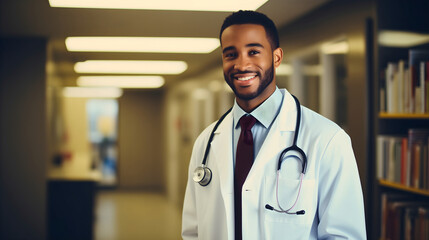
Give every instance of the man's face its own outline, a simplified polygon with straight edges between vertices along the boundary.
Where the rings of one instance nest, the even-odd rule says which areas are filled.
[[[234,92],[237,98],[246,101],[255,99],[263,102],[275,90],[274,71],[274,65],[277,67],[280,63],[278,55],[275,51],[282,51],[278,49],[273,51],[263,26],[255,24],[241,24],[227,27],[222,34],[221,39],[223,55],[222,55],[224,76],[226,81]]]

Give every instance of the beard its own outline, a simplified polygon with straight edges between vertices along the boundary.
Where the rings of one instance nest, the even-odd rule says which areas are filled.
[[[224,76],[225,80],[230,87],[233,91],[236,97],[243,100],[251,100],[259,96],[270,84],[273,81],[274,77],[274,64],[272,63],[271,67],[265,71],[263,75],[258,70],[257,75],[261,80],[258,87],[256,91],[248,94],[242,94],[237,91],[233,83],[234,79],[233,74],[230,74],[228,77],[224,72]],[[239,73],[249,73],[249,71],[245,71],[243,72],[236,72]]]

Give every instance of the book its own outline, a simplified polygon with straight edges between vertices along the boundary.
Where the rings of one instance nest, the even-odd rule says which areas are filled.
[[[400,182],[401,184],[406,185],[407,183],[407,179],[409,176],[408,167],[408,139],[404,137],[403,139],[402,137],[401,154],[401,175]]]
[[[412,174],[411,179],[411,186],[416,188],[427,189],[427,183],[429,180],[428,171],[426,171],[428,167],[427,167],[429,159],[428,156],[428,147],[429,129],[408,129],[408,147],[410,151],[411,173]]]
[[[425,75],[424,71],[425,65],[421,63],[424,62],[429,61],[429,50],[425,49],[409,49],[409,66],[410,70],[411,90],[411,112],[416,113],[425,113],[425,88],[426,90],[425,83]]]
[[[377,175],[378,179],[383,179],[387,180],[391,182],[400,183],[405,182],[406,174],[406,168],[408,159],[406,151],[407,147],[403,144],[409,141],[403,136],[399,136],[379,135],[377,138]]]
[[[424,77],[425,91],[425,95],[424,93],[425,101],[425,112],[428,113],[429,113],[429,61],[425,61],[424,65],[425,65],[424,73],[425,79]]]
[[[380,71],[379,94],[379,106],[380,112],[393,113],[419,113],[417,114],[429,113],[429,49],[410,49],[408,54],[410,59],[406,60],[400,60],[396,62],[388,62],[386,68]]]
[[[387,112],[392,113],[397,113],[398,111],[398,82],[397,71],[398,67],[397,63],[389,62],[386,71],[386,88],[387,96],[386,94],[387,100]]]
[[[385,75],[386,71],[384,70],[383,69],[380,73],[379,90],[379,111],[382,112],[387,112],[386,103],[386,79]]]
[[[420,65],[420,72],[419,76],[420,84],[420,95],[418,101],[419,105],[417,109],[417,113],[425,113],[426,106],[426,102],[425,98],[426,94],[425,75],[426,62],[425,61],[421,61],[419,67]]]
[[[428,239],[429,235],[429,202],[422,200],[416,200],[406,195],[401,194],[383,193],[381,196],[381,220],[380,239],[387,239],[391,240],[400,239]]]
[[[376,150],[376,171],[377,179],[381,179],[400,184],[409,187],[426,190],[429,190],[429,129],[409,129],[407,135],[378,135],[376,141],[377,145]]]

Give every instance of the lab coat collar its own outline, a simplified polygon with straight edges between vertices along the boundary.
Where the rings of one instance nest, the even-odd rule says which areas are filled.
[[[290,93],[285,89],[280,89],[280,90],[283,95],[283,100],[280,112],[277,117],[275,121],[277,123],[282,123],[277,125],[277,129],[280,131],[295,131],[296,121],[296,116],[297,112],[296,105],[295,101]]]
[[[279,122],[283,123],[279,125],[278,124],[277,129],[281,131],[295,131],[297,109],[295,101],[290,93],[285,89],[279,89],[283,96],[283,100],[280,112],[274,122]],[[215,132],[217,134],[224,132],[227,134],[231,134],[233,130],[233,114],[228,114]],[[232,141],[232,136],[231,139]]]
[[[238,129],[239,121],[243,115],[249,114],[256,118],[261,125],[267,129],[268,129],[271,124],[278,114],[283,99],[283,95],[280,90],[276,86],[276,88],[272,95],[267,99],[259,106],[250,113],[245,112],[238,104],[236,100],[232,111],[234,119],[234,127]]]

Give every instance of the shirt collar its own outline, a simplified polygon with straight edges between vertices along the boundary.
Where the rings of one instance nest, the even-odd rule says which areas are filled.
[[[237,103],[236,101],[234,102],[233,111],[234,125],[236,129],[238,127],[239,119],[244,115],[250,114],[257,119],[259,123],[260,123],[266,128],[268,128],[278,114],[280,110],[281,102],[282,104],[283,95],[277,86],[276,89],[272,95],[267,99],[259,106],[250,113],[245,112]]]

